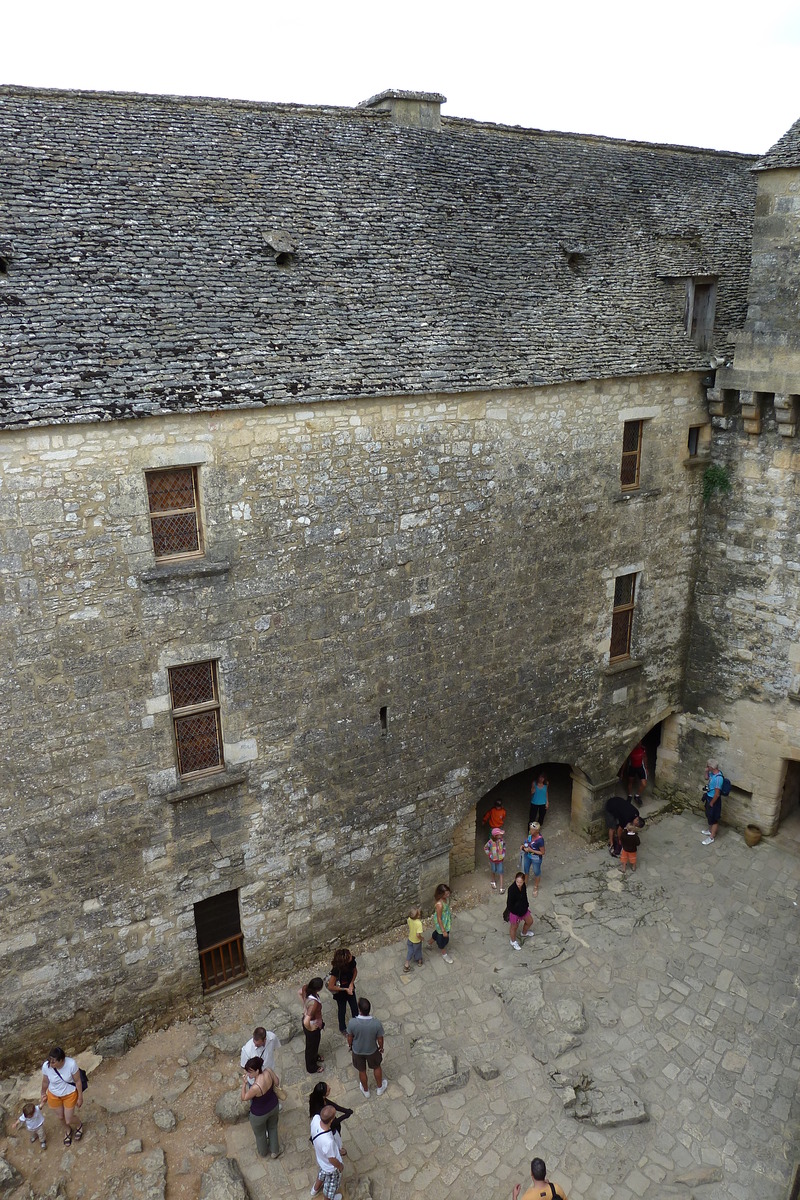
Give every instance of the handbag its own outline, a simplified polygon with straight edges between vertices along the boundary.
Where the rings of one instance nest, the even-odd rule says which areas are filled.
[[[85,1071],[81,1066],[78,1070],[82,1091],[86,1091],[89,1084],[88,1077]],[[52,1068],[63,1082],[67,1083],[77,1091],[77,1087],[72,1080],[64,1080],[57,1068]]]
[[[273,1087],[273,1090],[279,1101],[285,1101],[287,1098],[287,1093],[285,1089],[280,1085],[276,1083]]]

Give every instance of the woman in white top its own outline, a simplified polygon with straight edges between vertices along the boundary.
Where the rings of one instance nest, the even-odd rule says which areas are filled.
[[[82,1084],[78,1066],[74,1059],[66,1057],[64,1050],[57,1046],[52,1048],[47,1060],[42,1065],[42,1076],[41,1103],[47,1102],[48,1106],[57,1112],[59,1119],[65,1123],[67,1129],[63,1140],[65,1146],[71,1145],[73,1138],[77,1141],[81,1139],[84,1130],[77,1111],[82,1107]]]

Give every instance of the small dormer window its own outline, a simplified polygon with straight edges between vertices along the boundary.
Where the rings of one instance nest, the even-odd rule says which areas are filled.
[[[701,349],[706,350],[711,348],[713,343],[717,282],[714,277],[693,277],[686,280],[685,328],[694,343]]]

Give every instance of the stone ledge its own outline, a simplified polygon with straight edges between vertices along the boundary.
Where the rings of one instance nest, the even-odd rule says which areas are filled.
[[[687,457],[682,460],[682,465],[686,468],[697,468],[701,466],[705,467],[711,463],[711,456],[708,454],[700,455],[696,455]]]
[[[613,496],[612,503],[625,503],[634,500],[647,500],[659,497],[662,493],[662,489],[658,488],[644,489],[639,489],[622,492]]]
[[[641,668],[643,665],[643,660],[631,659],[627,659],[622,661],[609,664],[604,669],[605,676],[614,676],[629,671]]]
[[[183,801],[229,788],[246,782],[247,776],[244,771],[225,772],[206,777],[196,782],[174,790],[165,794],[163,798],[170,803],[175,804]]]
[[[791,701],[796,703],[800,703],[800,692],[794,691],[789,691],[787,694],[787,699]]]
[[[161,563],[142,571],[139,577],[142,585],[147,586],[166,584],[175,581],[209,578],[226,575],[231,569],[231,561],[212,561],[202,558],[192,559]]]

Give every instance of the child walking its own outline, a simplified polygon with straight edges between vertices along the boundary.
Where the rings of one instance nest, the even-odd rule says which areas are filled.
[[[421,909],[417,906],[410,909],[407,920],[408,931],[407,942],[407,957],[403,968],[404,972],[410,971],[412,962],[423,965],[423,946],[422,942],[423,936],[423,924],[421,918]]]
[[[620,862],[622,873],[626,871],[627,866],[631,865],[631,870],[635,873],[637,861],[637,849],[641,843],[636,826],[630,822],[622,831],[620,836],[621,842]]]
[[[499,879],[499,890],[501,894],[504,892],[503,875],[505,852],[504,831],[498,826],[491,829],[491,836],[483,848],[489,859],[491,878],[491,889],[497,890],[497,879]]]
[[[38,1105],[28,1102],[23,1105],[22,1114],[19,1118],[19,1123],[24,1123],[30,1134],[30,1143],[35,1143],[39,1139],[42,1151],[46,1148],[46,1137],[44,1125],[44,1117]]]
[[[434,943],[439,947],[444,961],[450,965],[454,962],[448,951],[452,916],[450,902],[450,889],[446,884],[441,884],[436,887],[435,894],[435,906],[433,916],[433,932],[429,943],[432,947]]]

